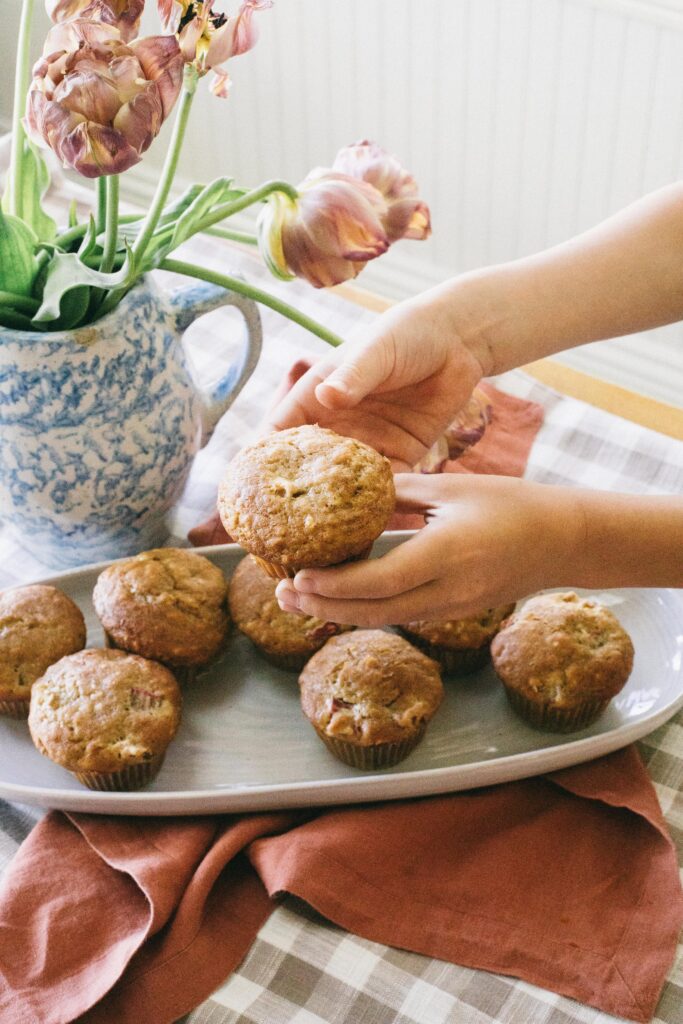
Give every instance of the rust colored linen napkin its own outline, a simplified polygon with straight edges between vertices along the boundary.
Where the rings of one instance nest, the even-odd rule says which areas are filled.
[[[207,998],[242,959],[280,892],[296,894],[337,924],[362,937],[471,967],[516,976],[616,1015],[643,1022],[650,1021],[675,950],[683,909],[676,857],[651,783],[634,747],[630,747],[585,765],[534,778],[451,795],[336,809],[188,819],[112,818],[51,812],[31,833],[10,865],[0,891],[0,1020],[5,1024],[169,1024]]]

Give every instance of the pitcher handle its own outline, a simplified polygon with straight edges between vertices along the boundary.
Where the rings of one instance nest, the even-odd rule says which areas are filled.
[[[258,306],[253,300],[218,286],[206,283],[193,284],[179,287],[169,297],[171,314],[176,330],[181,334],[198,318],[211,311],[223,306],[234,306],[243,316],[246,328],[242,349],[238,360],[231,365],[223,377],[209,388],[196,385],[203,402],[202,418],[203,426],[202,447],[210,439],[220,418],[231,406],[253,373],[258,363],[262,349],[263,332]]]

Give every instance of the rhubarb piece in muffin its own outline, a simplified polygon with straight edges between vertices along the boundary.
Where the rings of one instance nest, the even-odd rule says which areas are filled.
[[[572,592],[539,595],[527,601],[522,608],[509,618],[492,642],[491,651],[494,668],[504,686],[512,707],[529,723],[540,728],[562,732],[578,730],[592,723],[606,708],[613,697],[621,691],[632,670],[634,651],[631,639],[612,612],[595,600],[581,598]]]
[[[0,592],[0,714],[23,719],[28,715],[31,686],[50,665],[64,656],[82,650],[86,641],[86,629],[83,615],[75,603],[59,589],[49,585],[35,584],[17,587]]]
[[[395,492],[389,461],[366,444],[314,425],[306,425],[270,434],[240,451],[230,464],[219,489],[218,510],[225,529],[238,543],[257,558],[269,574],[277,578],[293,577],[300,568],[326,566],[367,556],[374,540],[383,532],[394,510]]]
[[[503,622],[514,610],[514,604],[487,610],[479,615],[461,619],[411,622],[398,627],[408,640],[429,656],[437,660],[445,673],[465,675],[486,665],[490,659],[490,644]]]
[[[99,575],[92,595],[95,609],[104,628],[107,645],[158,661],[173,669],[181,682],[192,681],[198,669],[207,665],[219,654],[227,636],[229,621],[227,613],[227,584],[222,572],[205,557],[188,549],[161,548],[143,552],[129,559],[113,563]]]
[[[329,750],[343,761],[358,768],[371,769],[391,766],[405,758],[421,740],[443,697],[443,687],[438,664],[396,634],[379,630],[359,630],[331,638],[308,662],[299,679],[303,712]]]
[[[99,790],[133,790],[149,782],[158,772],[169,744],[177,732],[181,714],[181,695],[175,676],[160,664],[115,649],[87,649],[62,659],[50,667],[33,688],[28,723],[33,742],[41,753],[69,771],[85,786]]]
[[[238,565],[229,583],[229,606],[231,617],[235,625],[271,663],[283,669],[301,670],[308,658],[322,647],[331,636],[356,628],[352,626],[341,626],[312,617],[282,611],[275,596],[276,581],[265,574],[255,559],[248,555]]]

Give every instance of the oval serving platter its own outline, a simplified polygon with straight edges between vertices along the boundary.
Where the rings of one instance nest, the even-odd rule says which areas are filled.
[[[586,730],[569,735],[546,734],[529,727],[511,711],[499,682],[490,666],[466,678],[445,678],[446,697],[419,747],[400,765],[369,774],[340,763],[325,748],[300,712],[297,675],[270,666],[246,639],[233,631],[223,656],[184,693],[183,721],[157,778],[146,789],[122,794],[88,791],[62,769],[39,754],[32,745],[25,721],[0,719],[0,797],[26,804],[94,813],[141,815],[170,815],[243,812],[282,808],[398,799],[461,790],[532,776],[581,763],[618,749],[654,730],[683,706],[683,590],[626,590],[592,594],[611,608],[632,636],[636,653],[633,672],[627,684],[602,717]],[[94,582],[106,563],[78,569],[44,580],[64,590],[81,607],[88,625],[88,646],[102,646],[104,638],[90,601]],[[244,552],[236,544],[198,549],[229,576]],[[409,531],[384,534],[374,545],[373,557],[410,538]]]

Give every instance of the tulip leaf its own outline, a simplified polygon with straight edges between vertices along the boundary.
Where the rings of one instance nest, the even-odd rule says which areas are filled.
[[[78,256],[83,262],[93,253],[97,246],[97,227],[93,216],[91,215],[84,235],[78,250]]]
[[[184,212],[203,190],[205,186],[198,184],[193,184],[188,187],[178,198],[164,208],[154,234],[159,233],[175,222],[180,215]],[[132,243],[138,237],[144,218],[140,217],[133,222],[119,225],[119,237],[118,250],[123,250],[124,246],[122,238]],[[103,240],[102,234],[99,241]]]
[[[35,251],[38,240],[32,229],[18,218],[0,211],[0,289],[20,295],[30,295],[37,270]]]
[[[32,229],[40,241],[53,241],[57,232],[56,222],[43,210],[42,201],[50,185],[50,172],[38,148],[28,139],[24,137],[20,183],[22,220]],[[9,186],[5,192],[2,202],[2,210],[7,214],[9,205]]]
[[[0,327],[22,330],[31,330],[33,326],[29,317],[22,314],[13,309],[9,309],[5,307],[0,307]]]
[[[199,223],[206,214],[216,205],[225,203],[238,198],[244,194],[244,189],[232,189],[233,179],[229,178],[220,178],[204,187],[201,191],[185,210],[178,216],[171,239],[165,249],[165,255],[176,248],[199,230]]]
[[[33,324],[41,324],[60,320],[62,314],[66,315],[68,309],[63,304],[65,296],[74,290],[86,286],[86,291],[90,288],[109,289],[125,287],[133,281],[135,275],[129,251],[120,270],[114,273],[103,273],[85,265],[76,253],[56,252],[48,265],[45,280],[42,305],[33,318]]]

